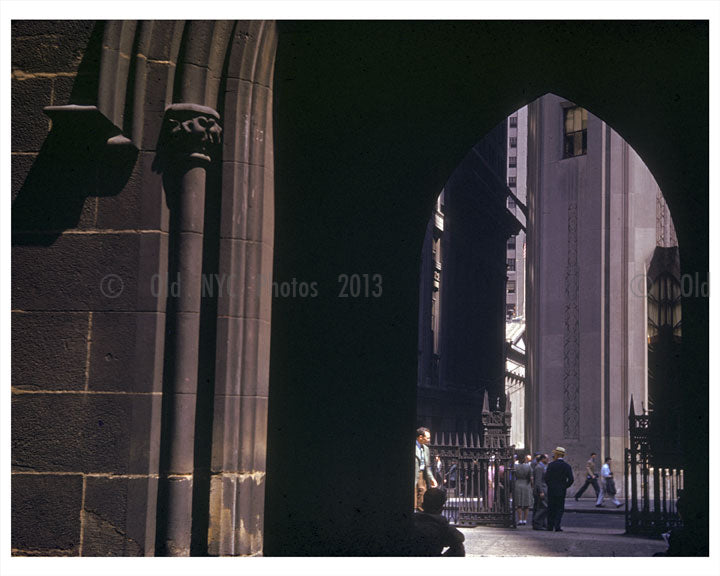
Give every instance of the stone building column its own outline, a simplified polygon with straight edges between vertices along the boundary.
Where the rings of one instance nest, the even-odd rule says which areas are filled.
[[[202,280],[202,265],[206,170],[219,143],[221,132],[218,113],[211,108],[194,104],[173,104],[167,108],[163,124],[157,159],[170,209],[170,253],[167,314],[159,493],[158,498],[158,533],[156,553],[177,556],[190,556],[191,536],[195,431],[195,415],[197,402],[199,339]]]

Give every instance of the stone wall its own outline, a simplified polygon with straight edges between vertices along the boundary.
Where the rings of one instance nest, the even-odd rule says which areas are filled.
[[[55,555],[256,554],[261,550],[268,375],[273,216],[271,89],[275,41],[274,24],[259,22],[14,22],[13,27],[13,320],[12,429],[14,553]],[[181,152],[203,157],[209,116],[225,127],[225,142],[206,169],[187,156],[179,172],[163,142],[176,110],[196,133],[185,139],[198,149]]]

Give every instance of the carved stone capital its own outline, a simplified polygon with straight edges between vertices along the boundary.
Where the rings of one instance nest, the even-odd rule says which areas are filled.
[[[176,160],[184,158],[192,158],[209,163],[219,148],[222,133],[219,114],[211,108],[194,104],[181,103],[171,105],[166,109],[161,138],[163,154]]]

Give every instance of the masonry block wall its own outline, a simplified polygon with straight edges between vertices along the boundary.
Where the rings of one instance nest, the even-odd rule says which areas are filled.
[[[12,549],[17,555],[144,555],[155,527],[146,520],[154,505],[157,465],[157,430],[161,385],[159,327],[163,322],[162,301],[142,289],[156,271],[140,264],[159,259],[168,238],[163,226],[161,197],[149,198],[140,192],[144,178],[153,178],[142,154],[122,195],[104,187],[113,170],[96,157],[97,165],[90,167],[81,143],[74,151],[65,134],[50,134],[51,122],[43,106],[95,103],[102,30],[94,22],[13,22],[12,80],[13,282],[12,311]],[[97,146],[92,134],[85,134],[85,150]]]
[[[273,22],[200,21],[196,22],[19,22],[13,22],[12,81],[12,260],[12,548],[15,555],[249,555],[262,551],[273,225],[272,90],[275,37]],[[200,130],[180,141],[198,148],[178,151],[185,164],[178,174],[198,174],[193,158],[204,155],[208,116],[224,128],[225,142],[214,147],[200,188],[184,192],[164,153],[162,136],[169,130],[168,107],[181,111],[184,130]],[[189,336],[176,348],[180,332]]]

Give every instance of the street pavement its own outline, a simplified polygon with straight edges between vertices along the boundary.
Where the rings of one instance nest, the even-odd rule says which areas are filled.
[[[466,555],[472,557],[505,556],[618,557],[646,557],[666,550],[667,546],[664,541],[626,535],[624,533],[624,507],[617,508],[607,500],[602,508],[596,508],[594,498],[583,498],[577,503],[572,499],[566,499],[566,511],[562,522],[563,532],[534,531],[530,523],[513,529],[486,527],[460,528],[466,539],[465,543]]]

